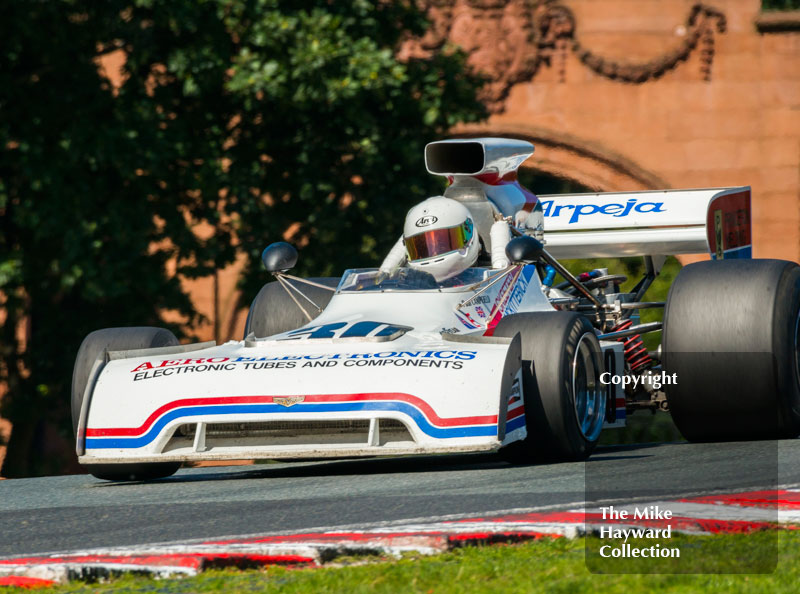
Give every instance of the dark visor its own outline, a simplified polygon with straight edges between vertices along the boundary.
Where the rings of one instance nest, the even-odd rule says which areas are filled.
[[[467,221],[455,227],[431,230],[409,237],[405,238],[405,245],[410,261],[420,260],[437,256],[450,252],[463,249],[471,239],[473,229],[471,221]]]

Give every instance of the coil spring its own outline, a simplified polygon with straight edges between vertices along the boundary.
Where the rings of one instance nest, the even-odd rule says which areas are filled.
[[[650,365],[651,359],[639,333],[626,338],[619,338],[618,341],[624,343],[624,356],[632,371],[635,371],[640,368]],[[632,320],[628,319],[621,322],[614,327],[611,331],[621,331],[630,328],[633,324]]]

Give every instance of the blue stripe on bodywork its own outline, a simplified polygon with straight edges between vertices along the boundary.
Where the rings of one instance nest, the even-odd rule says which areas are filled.
[[[513,419],[506,424],[506,433],[509,433],[515,430],[520,428],[525,425],[525,416],[524,414]]]

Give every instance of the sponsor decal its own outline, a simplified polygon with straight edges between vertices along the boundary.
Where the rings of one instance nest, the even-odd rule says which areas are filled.
[[[477,351],[463,350],[418,350],[386,351],[367,353],[339,353],[308,355],[278,355],[255,357],[241,356],[233,358],[229,357],[219,357],[179,360],[151,361],[139,364],[132,371],[133,381],[137,381],[188,373],[216,371],[226,372],[241,369],[249,371],[291,369],[300,368],[337,367],[340,363],[345,367],[405,366],[410,367],[455,369],[461,369],[464,362],[477,358]]]
[[[506,418],[506,432],[510,433],[525,426],[525,410],[522,391],[521,378],[521,371],[520,371],[512,384],[508,399]]]
[[[487,321],[486,326],[485,336],[492,336],[494,332],[495,327],[503,317],[503,313],[511,295],[510,287],[515,283],[521,274],[521,269],[517,270],[506,276],[498,293],[489,315],[490,319]]]
[[[465,318],[472,324],[476,327],[480,326],[480,322],[476,321],[470,314],[470,313],[466,311],[462,312]]]
[[[708,243],[711,253],[711,257],[719,260],[733,258],[752,258],[752,242],[750,224],[750,191],[744,191],[715,198],[709,209],[706,225],[708,236]]]
[[[295,361],[261,361],[255,362],[243,362],[243,369],[248,370],[275,369],[294,369],[297,364]],[[240,357],[235,361],[239,362]]]
[[[508,401],[509,405],[516,403],[522,399],[522,395],[520,386],[520,382],[519,378],[516,378],[513,383],[510,392]]]
[[[315,326],[301,328],[281,335],[277,340],[287,341],[292,340],[325,339],[367,338],[372,337],[378,338],[387,337],[392,340],[404,334],[412,328],[402,326],[398,326],[385,323],[370,321],[358,321],[354,322],[338,322]]]
[[[363,359],[359,360],[346,360],[342,363],[344,367],[381,367],[385,366],[404,367],[439,368],[459,370],[463,367],[463,363],[459,361],[416,360],[402,359],[394,359],[366,360]]]
[[[305,396],[293,396],[291,397],[273,397],[273,403],[278,404],[287,408],[299,403],[305,402]]]
[[[471,319],[471,318],[466,312],[462,311],[456,311],[455,314],[458,320],[465,328],[470,329],[476,329],[482,326],[479,323]]]
[[[464,301],[464,306],[470,306],[478,304],[488,304],[491,302],[491,298],[485,294],[481,294],[483,295],[478,295]]]
[[[520,270],[510,273],[503,282],[498,292],[492,311],[496,314],[502,314],[511,297],[511,293],[509,290],[520,276]]]
[[[707,235],[712,259],[750,258],[752,253],[751,236],[750,191],[743,191],[721,196],[714,199],[709,207],[707,219]]]
[[[199,372],[216,371],[231,371],[237,368],[235,363],[220,363],[218,364],[209,364],[189,365],[182,367],[148,368],[144,371],[136,371],[143,366],[140,366],[133,370],[134,374],[133,381],[137,381],[162,377],[168,377],[173,375]]]
[[[488,315],[486,311],[482,306],[478,305],[479,306],[475,306],[475,312],[480,318],[484,318]]]
[[[278,355],[258,357],[249,357],[241,356],[231,360],[234,362],[277,361],[297,361],[318,360],[325,361],[332,360],[377,359],[397,358],[404,359],[426,359],[443,360],[447,359],[460,360],[473,360],[476,356],[478,351],[470,350],[446,350],[420,350],[382,351],[367,353],[339,353],[308,355]]]
[[[514,287],[509,298],[508,303],[503,313],[504,316],[516,312],[521,304],[526,293],[531,279],[535,270],[535,266],[528,265],[523,268],[515,286]]]
[[[194,358],[166,360],[163,360],[155,362],[146,362],[141,364],[131,371],[135,372],[153,369],[157,367],[162,368],[175,366],[211,364],[223,363],[231,360],[229,357],[211,357],[209,358]]]
[[[568,224],[579,223],[580,218],[598,214],[603,215],[608,215],[618,218],[628,217],[632,213],[657,213],[666,212],[664,202],[640,202],[635,198],[631,198],[625,204],[619,203],[596,204],[592,203],[572,204],[555,204],[555,200],[547,200],[541,201],[544,216],[553,218],[570,216]]]
[[[420,218],[415,222],[415,226],[419,228],[429,226],[437,222],[438,218],[432,215],[428,215]]]

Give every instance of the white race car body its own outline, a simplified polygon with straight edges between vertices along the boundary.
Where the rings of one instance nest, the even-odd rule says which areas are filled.
[[[241,341],[103,353],[90,372],[77,421],[77,451],[81,464],[156,462],[251,458],[334,457],[426,452],[491,451],[526,437],[520,338],[493,337],[495,325],[505,316],[523,312],[553,312],[563,306],[578,311],[579,299],[544,288],[536,266],[516,263],[503,270],[471,268],[462,279],[433,287],[393,281],[385,285],[374,270],[346,271],[333,298],[318,317],[299,329],[263,338],[252,335]],[[516,182],[516,168],[534,151],[530,143],[501,139],[469,139],[430,144],[425,153],[429,172],[452,177],[445,195],[468,206],[486,250],[491,250],[489,229],[500,216],[510,221],[526,211],[537,224],[544,220],[546,247],[559,257],[645,255],[652,269],[662,255],[708,251],[716,258],[750,257],[750,189],[742,188],[535,197]],[[596,327],[607,371],[621,375],[626,355],[618,333],[604,335],[603,324]],[[601,292],[591,302],[609,315],[625,320],[624,303],[637,305],[642,294]],[[626,403],[622,387],[609,384],[606,392],[605,427],[625,425]]]
[[[519,345],[510,339],[491,337],[492,321],[515,312],[554,310],[542,291],[533,265],[512,272],[466,305],[456,308],[477,293],[468,286],[429,290],[339,290],[319,318],[300,329],[264,339],[255,338],[189,351],[182,347],[110,354],[110,359],[97,373],[86,413],[82,463],[370,455],[418,452],[486,451],[526,437],[521,385]],[[351,271],[342,282],[356,282],[375,271]],[[470,269],[475,276],[500,275],[498,270]]]

